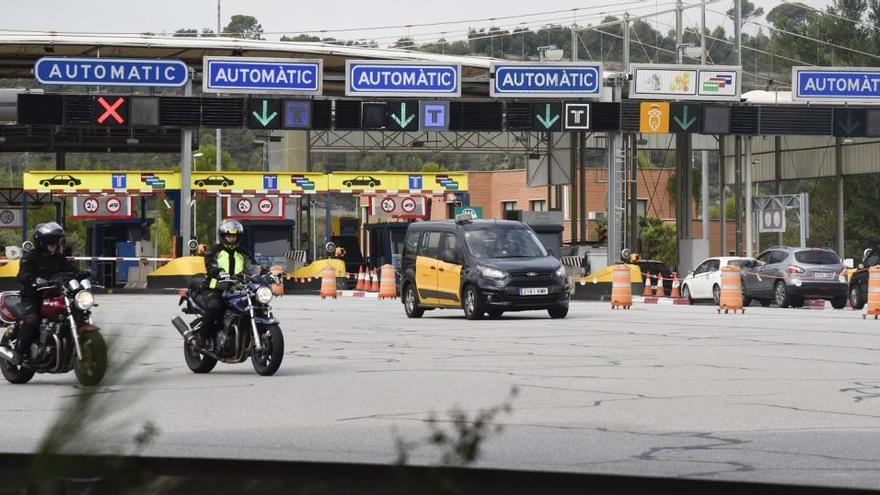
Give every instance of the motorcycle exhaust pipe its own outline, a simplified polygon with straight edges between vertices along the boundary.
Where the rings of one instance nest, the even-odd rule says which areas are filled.
[[[193,331],[180,316],[176,316],[172,321],[173,326],[174,326],[184,339],[188,341],[192,339]]]
[[[14,352],[10,349],[4,346],[0,346],[0,358],[1,358],[7,361],[12,362],[14,359]]]

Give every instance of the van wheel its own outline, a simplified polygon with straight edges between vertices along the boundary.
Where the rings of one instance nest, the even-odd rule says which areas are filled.
[[[418,297],[414,285],[411,283],[405,286],[403,292],[403,299],[406,315],[410,318],[421,318],[424,313],[424,309],[418,306]]]
[[[844,309],[846,305],[847,301],[847,297],[837,297],[839,298],[835,298],[831,299],[831,304],[834,310],[835,309]]]
[[[721,290],[718,284],[714,285],[712,291],[713,297],[713,301],[714,305],[718,306],[720,303],[720,294]]]
[[[553,319],[561,319],[567,316],[569,309],[567,305],[563,307],[555,307],[548,309],[549,316]]]
[[[861,299],[861,288],[859,285],[855,285],[850,288],[849,294],[850,304],[853,310],[861,310],[864,306],[866,302]]]
[[[480,295],[477,289],[471,285],[465,286],[463,301],[463,307],[467,320],[479,320],[483,318],[484,313],[480,299]]]

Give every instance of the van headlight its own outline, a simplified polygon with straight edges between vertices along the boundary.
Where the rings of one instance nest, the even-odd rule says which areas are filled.
[[[272,292],[270,288],[266,286],[261,286],[256,290],[255,295],[257,302],[261,304],[268,304],[272,300],[273,296]]]
[[[555,272],[557,276],[561,278],[565,278],[567,276],[567,272],[564,265],[560,265]]]
[[[74,296],[74,301],[76,306],[79,310],[86,311],[94,305],[94,297],[92,293],[88,291],[83,290],[78,293]]]
[[[480,273],[485,277],[495,279],[504,279],[507,275],[505,272],[494,268],[486,267],[479,267]]]

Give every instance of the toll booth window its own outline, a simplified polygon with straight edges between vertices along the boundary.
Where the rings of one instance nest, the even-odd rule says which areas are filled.
[[[404,246],[405,232],[391,231],[391,249],[393,255],[400,255],[402,251]]]
[[[531,230],[520,228],[512,229],[473,229],[465,232],[465,241],[471,253],[477,258],[522,258],[543,257],[547,256],[547,252],[537,237]]]
[[[432,258],[438,258],[439,253],[441,234],[440,232],[428,232],[422,237],[422,241],[419,252],[420,256]]]
[[[405,250],[404,254],[408,256],[413,255],[417,252],[420,238],[420,232],[416,231],[411,231],[406,234]]]

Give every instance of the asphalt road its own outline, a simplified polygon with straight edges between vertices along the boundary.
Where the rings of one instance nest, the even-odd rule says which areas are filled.
[[[219,366],[209,375],[193,375],[184,364],[181,338],[168,322],[176,313],[176,296],[101,295],[95,318],[115,344],[114,355],[130,364],[101,387],[98,405],[108,407],[108,414],[90,414],[96,424],[70,448],[90,452],[132,451],[133,437],[145,420],[155,423],[160,432],[145,454],[387,463],[397,458],[397,441],[415,442],[429,435],[427,420],[433,413],[442,420],[455,405],[471,414],[502,403],[513,386],[519,389],[511,414],[501,414],[494,420],[505,428],[485,441],[479,465],[492,467],[819,484],[880,488],[880,321],[863,321],[858,312],[752,308],[744,315],[718,315],[712,307],[636,305],[631,311],[611,311],[607,303],[575,303],[567,320],[550,320],[545,313],[522,313],[494,321],[467,322],[459,311],[429,312],[422,320],[407,320],[399,302],[346,299],[323,301],[315,297],[283,297],[274,304],[285,333],[286,351],[281,370],[275,377],[258,377],[249,363]],[[80,391],[73,375],[40,375],[23,387],[0,382],[1,451],[32,452],[51,423]],[[409,460],[414,463],[438,463],[442,452],[431,446],[414,449]]]

